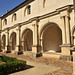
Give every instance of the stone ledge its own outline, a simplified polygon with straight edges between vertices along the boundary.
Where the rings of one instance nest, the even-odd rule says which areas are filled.
[[[71,55],[61,55],[59,59],[65,61],[73,61],[73,56]]]
[[[15,51],[14,54],[18,55],[23,54],[23,51]]]

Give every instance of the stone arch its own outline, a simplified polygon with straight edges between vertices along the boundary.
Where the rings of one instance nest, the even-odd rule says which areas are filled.
[[[51,22],[47,23],[41,28],[40,33],[40,37],[42,40],[43,45],[42,43],[43,49],[42,47],[43,51],[45,51],[52,52],[50,51],[55,52],[61,52],[61,50],[59,46],[62,44],[62,31],[59,26],[55,23],[49,23]]]
[[[14,32],[12,32],[10,36],[10,44],[11,50],[15,50],[16,48],[16,33]]]
[[[24,11],[24,16],[31,14],[31,5],[27,5]],[[29,8],[29,9],[28,10],[28,8]]]
[[[40,36],[41,35],[43,31],[47,26],[51,26],[51,24],[53,24],[57,26],[60,30],[61,32],[62,30],[59,26],[59,25],[53,22],[48,22],[44,24],[43,24],[41,28],[39,34],[40,32]]]
[[[46,0],[43,0],[43,8],[45,8],[45,6]]]
[[[17,20],[17,14],[15,12],[12,16],[12,22]]]
[[[3,24],[3,25],[7,25],[7,19],[4,19]]]
[[[5,49],[6,43],[6,35],[4,33],[2,36],[2,49]]]
[[[22,34],[22,42],[23,50],[26,51],[32,51],[33,39],[33,34],[32,30],[27,28],[27,29],[24,30]]]

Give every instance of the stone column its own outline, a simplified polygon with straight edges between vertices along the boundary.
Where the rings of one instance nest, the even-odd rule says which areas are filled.
[[[17,26],[17,30],[16,43],[16,54],[22,54],[23,52],[22,51],[21,38],[21,30],[20,25],[18,28]]]
[[[39,26],[35,24],[37,23],[33,24],[34,29],[33,34],[33,44],[32,51],[34,54],[34,56],[35,58],[38,51],[38,38],[37,40],[38,35],[37,28]]]
[[[62,20],[62,24],[63,28],[62,31],[62,36],[63,44],[61,46],[61,51],[63,56],[66,56],[64,55],[69,56],[70,56],[70,45],[71,47],[70,38],[70,30],[69,17],[67,16],[65,16],[61,18]]]
[[[10,52],[9,40],[9,30],[7,30],[6,35],[6,45],[5,49],[6,53],[10,53],[11,51]]]
[[[38,57],[39,55],[40,45],[39,47],[38,41],[39,43],[38,34],[38,21],[34,21],[32,26],[34,27],[33,36],[33,44],[32,49],[33,57]]]
[[[63,30],[62,28],[62,44],[65,45],[66,43],[66,32],[65,21],[65,17],[63,15],[61,18]]]
[[[43,54],[43,38],[40,38],[39,41],[39,45],[41,46],[41,50],[40,50]]]
[[[24,52],[24,40],[21,40],[22,49]]]
[[[67,45],[70,46],[71,44],[71,40],[70,37],[71,39],[70,32],[70,17],[69,16],[65,16],[66,28],[66,35]]]
[[[75,52],[73,52],[73,74],[71,75],[75,75]]]

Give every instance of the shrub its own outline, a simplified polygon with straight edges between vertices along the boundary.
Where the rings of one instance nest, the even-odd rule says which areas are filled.
[[[0,56],[0,61],[7,62],[11,62],[17,59],[15,58],[4,56]]]
[[[22,70],[26,68],[26,61],[17,59],[15,58],[4,56],[0,56],[0,61],[6,62],[7,63],[0,64],[0,75],[7,74],[17,71]]]

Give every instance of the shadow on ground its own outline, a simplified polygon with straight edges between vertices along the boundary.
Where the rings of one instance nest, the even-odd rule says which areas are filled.
[[[34,66],[28,65],[27,64],[25,69],[24,69],[13,72],[14,73],[22,71],[29,69],[34,68]],[[7,74],[1,74],[4,75],[8,75],[13,73],[9,73]]]

